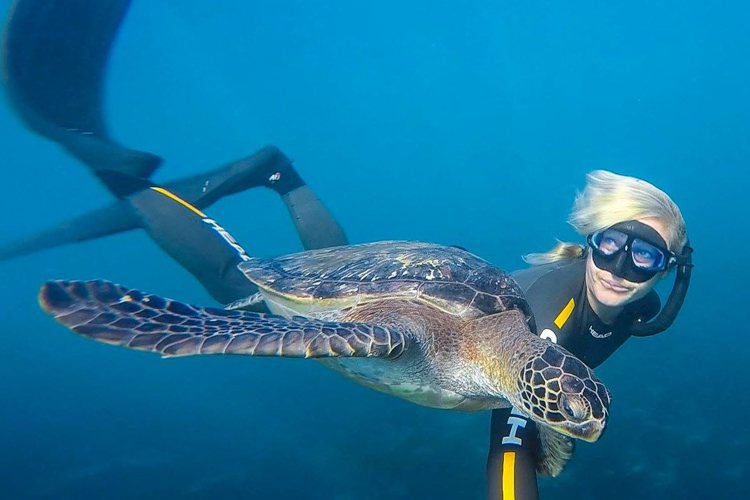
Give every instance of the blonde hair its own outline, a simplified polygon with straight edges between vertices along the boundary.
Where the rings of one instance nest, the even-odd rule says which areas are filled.
[[[584,190],[577,194],[568,222],[580,234],[584,236],[607,228],[621,221],[649,218],[657,218],[664,222],[668,232],[666,241],[670,250],[680,254],[687,241],[687,234],[685,222],[678,207],[667,194],[646,181],[632,177],[620,175],[604,170],[596,170],[587,174],[587,184]],[[555,247],[544,253],[533,253],[525,256],[524,260],[532,265],[536,265],[577,258],[583,254],[585,247],[579,244],[558,241]]]

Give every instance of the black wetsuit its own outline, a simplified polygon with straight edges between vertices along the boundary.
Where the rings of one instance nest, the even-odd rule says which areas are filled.
[[[586,258],[582,258],[532,267],[512,274],[524,290],[535,318],[536,333],[563,346],[592,368],[601,364],[632,335],[629,327],[639,318],[647,321],[658,313],[661,301],[653,290],[644,298],[627,305],[614,324],[607,325],[594,313],[587,299],[585,281]],[[538,436],[536,424],[511,408],[493,410],[490,434],[490,447],[487,465],[488,487],[488,499],[525,500],[538,498],[536,475],[536,454],[538,450]]]

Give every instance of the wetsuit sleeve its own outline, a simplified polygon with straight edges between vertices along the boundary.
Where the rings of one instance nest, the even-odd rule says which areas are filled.
[[[491,500],[538,500],[538,492],[536,476],[536,457],[538,445],[538,431],[535,423],[512,408],[494,410],[492,414],[490,434],[490,446],[487,464],[488,493],[487,498]]]

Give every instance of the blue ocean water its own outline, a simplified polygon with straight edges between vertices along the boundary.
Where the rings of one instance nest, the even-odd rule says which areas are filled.
[[[750,471],[746,417],[750,412],[744,381],[748,359],[741,317],[746,306],[747,184],[750,179],[747,6],[744,2],[629,2],[467,1],[458,6],[420,0],[374,2],[135,0],[117,41],[108,78],[107,113],[112,134],[127,145],[156,153],[167,160],[154,178],[162,181],[204,171],[273,143],[282,148],[356,242],[405,238],[460,245],[509,270],[523,266],[520,255],[577,237],[564,221],[587,172],[598,167],[641,177],[666,190],[682,208],[695,250],[695,272],[684,310],[670,331],[653,338],[631,340],[597,371],[614,394],[608,433],[597,444],[580,443],[571,464],[559,478],[539,480],[542,498],[740,498]],[[213,303],[192,277],[167,257],[140,231],[0,263],[2,336],[0,363],[0,496],[10,498],[312,498],[317,499],[482,498],[490,414],[461,414],[423,408],[362,388],[310,361],[211,356],[170,360],[89,342],[70,334],[44,315],[35,303],[38,286],[49,278],[105,279],[198,304]],[[82,167],[55,146],[25,130],[7,106],[0,107],[0,139],[3,149],[2,243],[112,201],[110,196]],[[273,193],[257,190],[223,200],[209,210],[253,255],[271,256],[301,249],[283,206]]]

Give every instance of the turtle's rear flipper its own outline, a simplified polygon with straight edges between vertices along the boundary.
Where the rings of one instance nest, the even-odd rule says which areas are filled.
[[[197,307],[133,290],[105,281],[50,281],[41,288],[39,298],[41,307],[61,323],[79,334],[102,342],[140,350],[158,352],[166,357],[205,354],[232,354],[313,358],[330,357],[376,357],[395,358],[402,353],[406,345],[404,335],[397,330],[369,324],[327,322],[298,317],[287,319],[277,316],[251,312]]]

